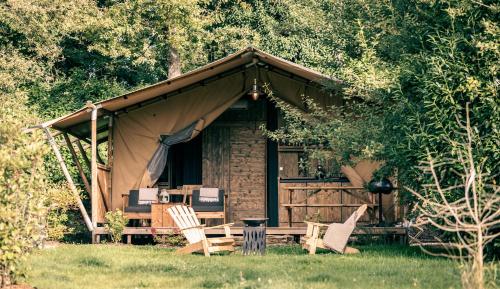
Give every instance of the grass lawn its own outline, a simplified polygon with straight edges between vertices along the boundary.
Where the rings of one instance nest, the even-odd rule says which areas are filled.
[[[268,248],[266,256],[243,256],[239,253],[226,256],[214,256],[207,258],[200,255],[174,255],[172,250],[149,246],[75,245],[62,245],[56,248],[39,251],[31,255],[28,261],[30,268],[27,275],[27,283],[40,289],[97,288],[366,288],[370,289],[385,288],[460,288],[458,272],[454,263],[444,259],[426,256],[412,248],[396,246],[369,246],[361,247],[362,253],[355,255],[340,255],[324,251],[315,256],[309,256],[297,246],[275,247]]]

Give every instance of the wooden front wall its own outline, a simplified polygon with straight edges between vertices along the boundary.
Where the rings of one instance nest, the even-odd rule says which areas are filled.
[[[203,131],[202,142],[202,184],[206,187],[218,187],[224,189],[228,195],[228,205],[226,209],[228,222],[240,223],[240,218],[251,217],[266,217],[266,139],[262,134],[259,126],[266,123],[266,101],[250,102],[248,110],[228,110]],[[307,200],[308,204],[359,204],[367,202],[376,203],[376,197],[365,191],[355,192],[363,197],[364,201],[345,192],[335,191],[321,191],[309,196],[306,191],[296,191],[293,195],[293,203],[303,203]],[[293,226],[304,226],[303,220],[309,220],[327,222],[344,222],[356,208],[293,208]],[[279,226],[288,226],[288,217],[287,210],[281,204],[289,203],[288,191],[283,189],[284,186],[351,186],[347,183],[301,182],[303,183],[280,183],[278,189],[279,209]],[[299,176],[298,163],[298,151],[279,148],[279,156],[280,178]],[[394,220],[394,198],[392,194],[384,197],[384,214],[389,222]],[[377,223],[378,212],[370,208],[360,222]]]
[[[281,204],[290,204],[289,190],[285,187],[311,187],[311,190],[297,190],[292,193],[292,203],[297,204],[362,204],[366,203],[371,204],[378,204],[378,196],[370,193],[365,190],[323,190],[319,191],[312,189],[315,187],[326,186],[331,187],[352,186],[352,184],[345,182],[315,182],[285,183],[279,183],[279,226],[289,226],[288,209]],[[347,207],[342,208],[338,207],[296,207],[292,209],[292,226],[305,226],[304,220],[327,223],[336,222],[344,222],[357,208]],[[280,178],[296,178],[299,174],[298,162],[300,150],[296,150],[288,147],[280,147],[279,152],[279,156]],[[398,192],[387,195],[383,195],[382,201],[383,213],[385,221],[390,222],[401,220],[401,214],[398,214],[399,207],[395,205],[397,202],[395,198]],[[359,222],[371,224],[378,223],[378,208],[369,207],[366,213]]]
[[[228,203],[227,212],[228,222],[240,223],[240,218],[251,217],[265,217],[266,213],[266,139],[259,128],[260,124],[265,124],[265,102],[251,102],[248,110],[241,110],[228,111],[203,131],[202,168],[202,182],[205,187],[218,187],[224,189],[228,195]]]
[[[110,170],[105,166],[98,164],[98,192],[97,196],[98,202],[97,201],[98,206],[98,210],[97,223],[105,223],[105,213],[110,210],[111,206],[110,184],[109,180],[110,178],[109,173],[110,175]]]

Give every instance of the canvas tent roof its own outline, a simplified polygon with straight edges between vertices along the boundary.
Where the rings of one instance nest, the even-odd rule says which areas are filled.
[[[137,189],[151,186],[163,170],[168,153],[168,147],[180,141],[185,142],[193,138],[251,90],[255,81],[259,85],[266,85],[274,95],[294,106],[304,108],[303,96],[307,95],[325,106],[342,104],[342,98],[323,89],[323,82],[333,80],[322,74],[285,60],[271,55],[252,47],[248,47],[224,58],[182,75],[129,93],[93,104],[97,107],[97,142],[112,139],[113,156],[111,186],[111,209],[120,208],[123,200],[120,196],[132,189]],[[77,111],[62,117],[43,123],[41,127],[50,127],[87,141],[90,136],[90,127],[91,108],[85,107]],[[168,139],[166,143],[161,139]],[[112,136],[108,135],[111,130]]]
[[[253,64],[266,65],[271,69],[281,72],[289,77],[319,84],[323,81],[332,79],[325,75],[302,66],[272,55],[253,47],[248,47],[221,59],[179,76],[127,93],[123,95],[99,102],[94,104],[99,108],[97,129],[98,133],[98,139],[104,139],[107,135],[107,121],[100,116],[111,113],[118,114],[124,112],[159,98],[164,98],[186,90],[195,85],[205,85],[205,83],[220,76],[225,73],[229,75],[231,72],[240,71]],[[90,109],[86,107],[69,114],[43,123],[42,126],[51,127],[58,130],[67,132],[79,138],[83,139],[89,137],[90,133],[90,127],[88,123],[90,120]]]

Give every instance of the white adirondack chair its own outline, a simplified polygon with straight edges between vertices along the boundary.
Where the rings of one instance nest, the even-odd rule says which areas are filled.
[[[206,238],[204,230],[208,229],[205,225],[201,225],[193,209],[183,205],[178,205],[168,208],[168,212],[187,240],[189,244],[184,247],[177,250],[176,252],[182,254],[187,254],[195,252],[203,252],[205,256],[210,256],[210,253],[221,251],[227,251],[234,252],[234,240],[230,233],[230,227],[233,223],[210,227],[211,228],[224,227],[226,237],[216,238]]]
[[[343,223],[322,224],[322,223],[307,222],[307,229],[306,234],[303,238],[303,243],[302,245],[303,249],[308,250],[310,254],[315,254],[317,248],[320,248],[332,250],[342,254],[345,253],[355,253],[359,252],[357,249],[346,246],[349,238],[353,231],[359,218],[363,215],[367,208],[366,204],[361,206]],[[321,236],[321,227],[328,227],[322,238]]]

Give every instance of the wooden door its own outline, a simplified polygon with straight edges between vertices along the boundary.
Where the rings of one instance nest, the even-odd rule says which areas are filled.
[[[227,192],[226,193],[230,191],[229,179],[230,147],[230,127],[218,126],[210,126],[204,130],[202,153],[202,183],[204,187],[215,187],[223,189]]]
[[[228,195],[228,202],[226,211],[229,222],[239,222],[241,218],[250,217],[264,217],[266,205],[266,161],[265,157],[266,141],[258,127],[263,122],[245,121],[235,121],[230,123],[226,122],[216,122],[204,130],[203,145],[203,186],[208,187],[217,187],[225,190]]]

